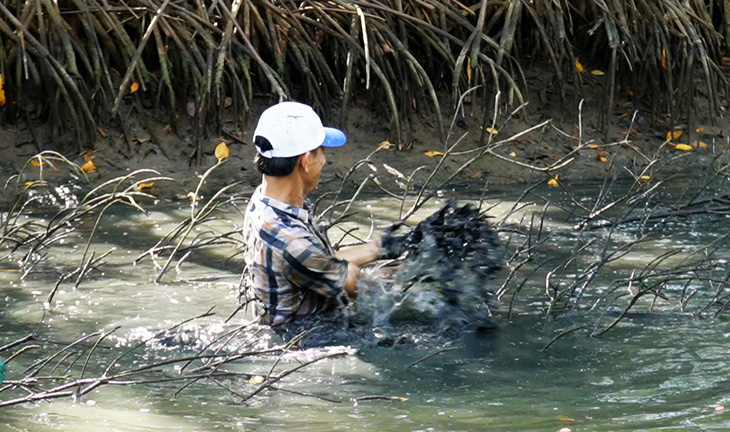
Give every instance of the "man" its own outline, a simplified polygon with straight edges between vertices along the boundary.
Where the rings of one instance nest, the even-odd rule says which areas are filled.
[[[253,289],[264,308],[261,322],[273,325],[289,322],[297,318],[336,311],[340,305],[356,298],[356,283],[360,266],[393,254],[385,253],[379,242],[372,242],[335,252],[326,237],[316,226],[305,200],[307,195],[318,185],[321,171],[326,163],[325,148],[343,146],[346,141],[345,133],[336,129],[323,127],[320,119],[310,106],[294,102],[282,102],[263,111],[253,136],[257,153],[254,160],[257,169],[262,175],[262,183],[255,191],[247,208],[244,223],[244,235],[246,242],[245,260],[247,268],[246,285]],[[393,243],[391,238],[385,244]]]

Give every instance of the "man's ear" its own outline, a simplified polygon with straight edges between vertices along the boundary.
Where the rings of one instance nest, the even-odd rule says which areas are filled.
[[[309,163],[310,165],[311,152],[307,152],[303,154],[302,154],[298,160],[298,164],[307,174],[309,171]]]

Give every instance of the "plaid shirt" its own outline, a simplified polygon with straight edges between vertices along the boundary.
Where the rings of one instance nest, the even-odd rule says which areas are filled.
[[[294,318],[334,310],[342,303],[348,268],[347,262],[336,258],[327,238],[319,230],[314,223],[312,213],[305,208],[299,208],[263,195],[259,187],[255,191],[247,208],[244,223],[244,237],[246,241],[245,261],[247,266],[246,287],[251,288],[266,309],[261,322],[269,324],[278,324],[290,321]]]

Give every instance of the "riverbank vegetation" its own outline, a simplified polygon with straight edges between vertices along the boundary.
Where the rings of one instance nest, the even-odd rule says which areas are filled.
[[[487,128],[495,93],[503,93],[502,103],[513,108],[526,101],[574,106],[587,96],[597,108],[604,130],[613,120],[615,102],[629,103],[656,120],[693,123],[699,106],[708,118],[726,108],[727,86],[721,63],[730,29],[730,11],[727,2],[699,0],[684,1],[624,2],[595,0],[473,1],[398,0],[385,3],[339,0],[306,2],[251,0],[228,0],[209,3],[164,0],[36,2],[13,0],[0,3],[0,67],[6,104],[0,109],[0,123],[51,124],[50,141],[70,132],[76,137],[64,148],[56,143],[55,149],[80,151],[107,133],[98,126],[115,125],[131,140],[127,122],[134,115],[158,116],[175,129],[181,117],[192,117],[191,157],[201,162],[203,138],[228,134],[240,140],[257,98],[303,100],[333,121],[344,125],[351,104],[362,102],[375,112],[386,112],[393,141],[405,146],[409,136],[409,122],[415,116],[427,118],[442,142],[446,141],[443,112],[452,112],[464,91],[479,86],[468,98],[470,114],[482,119],[482,131]],[[551,78],[536,88],[528,73],[535,69]],[[35,142],[40,151],[45,142]]]

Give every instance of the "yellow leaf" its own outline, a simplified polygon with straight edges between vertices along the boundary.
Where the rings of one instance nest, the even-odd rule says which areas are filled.
[[[134,93],[138,90],[140,85],[139,84],[138,82],[133,82],[130,87],[130,93]]]
[[[163,131],[168,132],[169,132],[173,129],[172,128],[171,124],[168,124],[163,127]]]
[[[708,144],[702,141],[694,141],[693,140],[692,145],[694,148],[699,148],[706,149],[708,148]]]
[[[470,174],[470,178],[474,179],[479,178],[483,176],[483,173],[481,171],[477,171],[479,172],[476,172],[471,175]]]
[[[261,384],[265,381],[265,377],[258,375],[253,375],[255,376],[251,376],[249,380],[249,384],[253,385],[257,385]]]
[[[646,175],[643,175],[639,177],[639,180],[642,181],[648,181],[650,180],[650,176]]]
[[[706,129],[706,127],[702,126],[703,127],[698,127],[696,130],[697,133],[701,133],[705,131]]]
[[[597,158],[600,162],[604,162],[604,163],[608,161],[608,158],[606,156],[599,154],[597,157]]]
[[[683,136],[683,131],[679,130],[675,131],[673,131],[667,132],[666,136],[666,140],[672,140],[677,139]]]
[[[600,146],[597,143],[593,142],[589,143],[588,142],[588,147],[591,148],[596,149]]]
[[[666,70],[667,68],[667,67],[666,48],[663,48],[662,51],[661,60],[661,64],[662,68]]]
[[[82,171],[86,172],[86,173],[90,172],[98,170],[97,169],[92,160],[89,160],[81,166]]]
[[[591,73],[592,75],[597,76],[602,76],[606,74],[603,71],[599,70],[592,70]]]
[[[40,167],[42,164],[42,162],[36,159],[32,159],[30,162],[31,165],[33,166]]]
[[[584,71],[584,67],[583,66],[577,58],[575,61],[575,67],[577,71],[582,73]]]
[[[97,131],[98,131],[102,138],[107,138],[108,134],[100,127],[97,127]]]
[[[3,107],[6,103],[6,99],[4,90],[3,85],[3,78],[1,74],[0,75],[0,107]]]
[[[221,162],[229,156],[229,149],[225,142],[221,142],[216,146],[214,154],[218,160],[219,164]]]
[[[472,74],[471,65],[471,57],[468,57],[467,60],[467,75],[468,83],[471,83]]]
[[[575,422],[576,420],[573,418],[571,418],[562,416],[557,419],[561,421],[571,422]]]
[[[498,134],[498,130],[494,128],[490,127],[488,127],[487,129],[486,127],[486,132],[492,135],[496,135]]]
[[[141,190],[150,189],[154,186],[154,183],[152,182],[148,183],[141,183],[137,185],[137,189],[141,191]]]
[[[559,186],[558,179],[558,175],[557,175],[553,178],[552,178],[547,182],[548,186],[554,187],[558,187]]]
[[[424,156],[431,157],[441,156],[445,153],[438,151],[428,151],[424,153],[426,155]]]
[[[386,141],[383,141],[378,144],[378,148],[380,148],[389,149],[392,145],[389,141],[385,140]]]
[[[687,144],[676,144],[675,147],[676,150],[685,151],[691,151],[693,147]]]
[[[515,158],[517,156],[515,152],[511,152],[509,155],[510,157]]]

